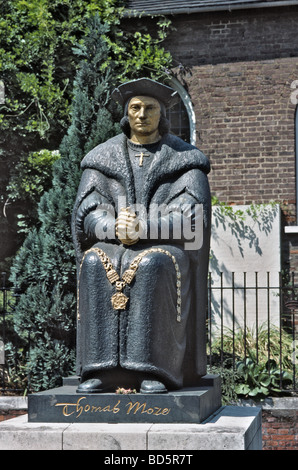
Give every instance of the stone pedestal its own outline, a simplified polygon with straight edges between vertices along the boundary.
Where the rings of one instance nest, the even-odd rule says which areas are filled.
[[[147,458],[155,452],[170,451],[222,450],[236,450],[261,449],[261,408],[246,408],[239,406],[221,406],[220,377],[211,375],[203,377],[197,387],[168,393],[148,395],[142,394],[119,395],[114,393],[85,395],[76,393],[78,378],[65,379],[62,387],[30,395],[28,399],[28,414],[0,423],[0,450],[8,449],[15,450],[80,450],[127,451],[146,451],[140,461],[148,463]]]
[[[197,387],[184,389],[163,394],[145,394],[139,393],[127,394],[106,393],[80,394],[76,393],[77,384],[74,379],[65,379],[62,387],[33,394],[28,396],[28,416],[29,422],[38,422],[87,423],[154,423],[158,424],[175,423],[201,423],[221,407],[221,394],[220,377],[215,375],[207,375],[202,377]]]
[[[261,409],[256,407],[226,406],[221,408],[207,420],[201,424],[187,423],[182,424],[174,423],[163,424],[141,423],[121,423],[117,424],[99,423],[40,423],[28,422],[28,415],[0,422],[0,450],[99,450],[106,451],[97,456],[97,463],[103,463],[99,460],[121,455],[121,451],[132,451],[124,455],[136,455],[143,462],[149,463],[148,458],[164,451],[179,451],[179,455],[184,454],[195,456],[195,451],[202,450],[262,450],[261,427]]]

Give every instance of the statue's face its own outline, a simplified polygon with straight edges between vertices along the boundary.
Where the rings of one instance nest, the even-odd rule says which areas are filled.
[[[136,139],[139,137],[143,139],[147,136],[151,141],[155,136],[158,137],[159,135],[158,128],[161,114],[161,110],[159,102],[155,98],[151,97],[143,96],[136,96],[131,99],[128,106],[128,117],[131,130],[131,138],[133,135]]]

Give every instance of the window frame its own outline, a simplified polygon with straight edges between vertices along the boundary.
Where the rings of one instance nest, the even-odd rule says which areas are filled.
[[[186,110],[188,116],[189,122],[189,140],[190,144],[195,145],[196,145],[196,121],[194,109],[192,104],[191,99],[187,92],[183,86],[176,78],[172,77],[170,79],[170,86],[176,91],[177,91]]]

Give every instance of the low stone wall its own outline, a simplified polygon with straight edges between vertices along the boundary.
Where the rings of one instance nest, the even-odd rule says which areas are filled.
[[[298,450],[298,398],[290,399],[275,399],[275,404],[272,406],[269,405],[262,408],[262,428],[263,450]]]
[[[16,417],[27,413],[27,411],[19,410],[14,410],[8,411],[0,410],[0,422],[3,421],[14,418]]]
[[[27,413],[28,403],[27,397],[7,396],[0,396],[0,422],[9,419],[22,415]]]
[[[263,450],[298,450],[298,410],[292,411],[286,410],[266,411],[262,410],[262,428]]]
[[[241,406],[258,406],[262,408],[262,432],[263,450],[298,450],[298,397],[285,397],[281,398],[268,398],[264,400],[256,402],[252,400],[241,400],[238,404]]]

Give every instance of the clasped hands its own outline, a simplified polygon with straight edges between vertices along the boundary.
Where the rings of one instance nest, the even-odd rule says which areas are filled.
[[[115,226],[117,238],[125,245],[133,245],[139,241],[142,230],[142,223],[135,213],[129,207],[120,209],[119,215],[116,221],[116,226]]]

